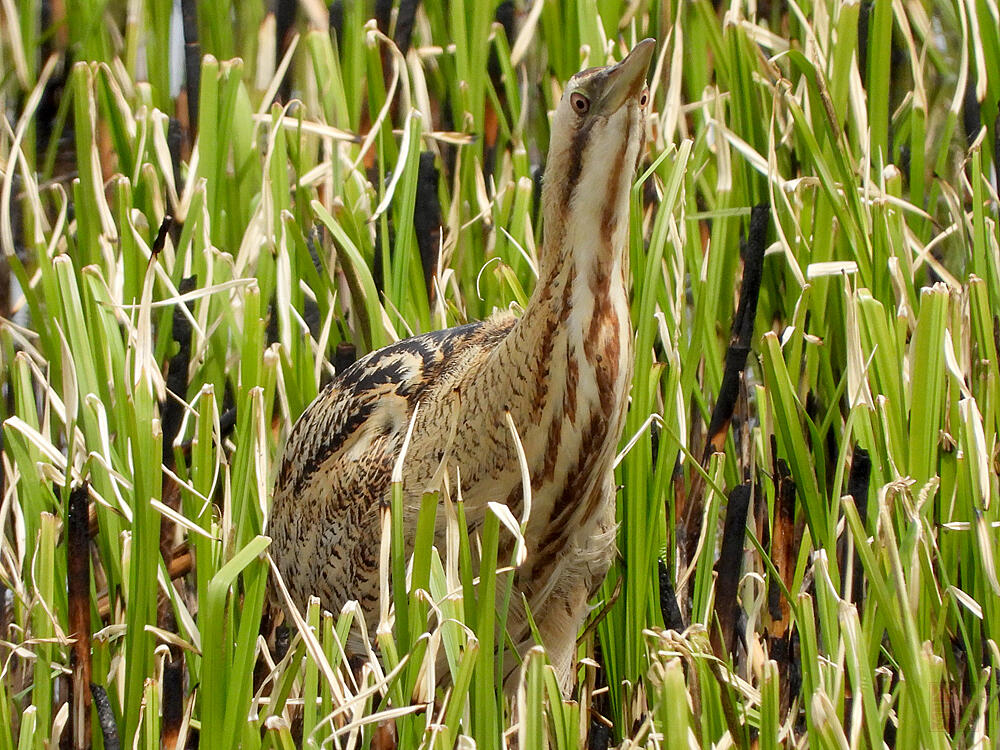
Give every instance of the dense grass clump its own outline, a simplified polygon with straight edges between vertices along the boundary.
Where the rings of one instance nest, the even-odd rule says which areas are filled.
[[[1000,359],[1000,231],[998,227],[1000,36],[996,2],[647,2],[402,2],[200,3],[162,0],[122,3],[9,0],[0,25],[0,414],[2,418],[0,578],[5,591],[0,649],[0,748],[93,747],[419,747],[603,747],[609,742],[661,747],[986,747],[1000,741]],[[542,235],[538,180],[548,142],[548,116],[570,74],[619,57],[644,36],[658,39],[646,148],[631,212],[632,313],[638,341],[631,404],[618,467],[619,553],[579,642],[581,665],[574,701],[563,699],[541,649],[528,652],[515,701],[499,685],[505,597],[513,561],[496,558],[520,520],[496,514],[470,539],[459,498],[446,490],[425,499],[421,525],[448,514],[447,550],[420,533],[411,558],[403,557],[399,486],[385,504],[385,612],[367,631],[354,609],[294,612],[285,635],[270,634],[265,591],[282,592],[268,559],[267,519],[276,458],[293,422],[337,369],[358,355],[412,333],[463,323],[528,299]],[[352,628],[371,644],[370,659],[348,665],[342,646]]]

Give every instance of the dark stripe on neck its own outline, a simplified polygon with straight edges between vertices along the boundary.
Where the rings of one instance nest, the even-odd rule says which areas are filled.
[[[563,188],[563,203],[562,207],[564,214],[569,212],[571,203],[575,195],[575,191],[581,177],[586,149],[595,119],[588,119],[573,135],[569,153],[569,163],[566,173],[566,181]]]
[[[619,221],[628,221],[626,199],[626,215],[620,217],[618,204],[623,186],[623,173],[626,169],[625,160],[628,146],[631,140],[632,123],[630,118],[628,125],[628,132],[622,142],[608,171],[608,182],[605,191],[605,198],[602,209],[600,231],[602,242],[612,254],[616,250],[612,245],[613,233]],[[630,173],[628,181],[630,185],[632,176]]]

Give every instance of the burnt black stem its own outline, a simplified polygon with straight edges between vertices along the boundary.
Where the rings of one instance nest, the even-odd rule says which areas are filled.
[[[89,496],[88,485],[86,482],[71,489],[68,503],[66,536],[68,607],[69,630],[74,640],[70,654],[70,661],[72,676],[72,693],[70,722],[72,747],[76,750],[84,750],[90,746],[91,695],[89,689],[91,678],[90,639],[91,635],[90,602],[90,553]]]
[[[868,495],[871,471],[871,460],[868,452],[862,448],[856,446],[847,485],[848,494],[852,497],[863,526],[867,527],[867,517]],[[863,600],[863,591],[864,573],[859,554],[855,549],[853,564],[853,569],[851,597],[859,609],[860,616]]]
[[[396,45],[403,54],[406,55],[410,46],[416,11],[419,5],[419,0],[401,0],[398,8],[393,38]]]
[[[96,713],[102,732],[105,750],[120,750],[121,746],[114,711],[105,689],[101,686],[92,683],[90,687]]]
[[[435,164],[435,158],[433,152],[422,152],[420,155],[417,180],[418,184],[415,201],[413,221],[428,297],[432,302],[434,295],[434,287],[433,280],[437,273],[437,264],[441,237],[442,215],[438,192],[439,172]]]
[[[739,302],[734,318],[729,346],[726,354],[724,374],[719,394],[709,426],[705,457],[723,449],[726,436],[739,395],[739,382],[752,346],[753,332],[762,277],[764,252],[766,248],[766,234],[769,221],[769,204],[756,205],[752,210],[748,235],[743,250],[744,265]]]
[[[171,656],[164,665],[163,678],[163,693],[161,737],[161,746],[167,750],[180,750],[177,746],[177,740],[179,736],[184,711],[183,698],[184,660],[180,653],[174,654],[172,649]]]
[[[737,622],[739,618],[738,590],[742,569],[745,531],[752,485],[748,482],[737,486],[730,492],[725,519],[717,570],[718,575],[716,585],[715,613],[721,628],[721,643],[713,636],[714,645],[724,647],[726,653],[735,656],[736,646]],[[717,649],[717,655],[721,658],[724,654]]]
[[[200,84],[201,60],[201,49],[198,35],[197,12],[197,0],[181,0],[182,21],[185,46],[185,83],[187,95],[189,134],[192,143],[198,134],[199,120]]]

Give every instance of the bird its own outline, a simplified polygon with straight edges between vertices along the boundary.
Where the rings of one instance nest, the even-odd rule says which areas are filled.
[[[422,494],[439,488],[443,471],[455,466],[470,534],[482,526],[490,503],[504,503],[518,519],[525,509],[522,474],[511,421],[521,442],[530,477],[530,511],[523,531],[524,559],[514,572],[514,600],[526,602],[541,641],[565,691],[575,684],[576,638],[616,552],[614,459],[624,427],[632,376],[634,342],[629,307],[629,197],[643,152],[648,91],[645,80],[656,42],[645,38],[618,64],[585,69],[569,79],[553,114],[541,192],[543,241],[539,253],[537,283],[520,316],[506,309],[484,320],[418,335],[375,350],[340,372],[305,410],[290,432],[278,470],[268,522],[272,557],[293,602],[300,607],[314,594],[326,609],[339,610],[348,600],[357,600],[370,628],[379,618],[380,505],[389,495],[394,464],[410,431],[403,467],[404,527],[411,548]],[[535,643],[526,613],[511,613],[507,633],[522,652]],[[435,542],[444,550],[444,523],[439,523]]]

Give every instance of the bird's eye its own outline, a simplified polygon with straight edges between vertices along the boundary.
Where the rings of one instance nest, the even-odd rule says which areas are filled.
[[[645,88],[641,93],[639,99],[639,107],[644,107],[648,104],[649,95],[648,88]]]
[[[570,102],[575,112],[582,115],[587,113],[590,106],[590,102],[588,98],[579,92],[574,92],[570,98]]]

